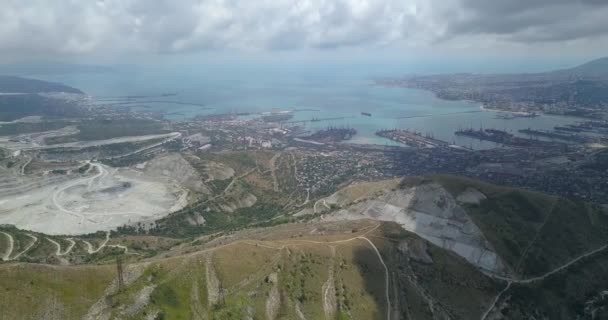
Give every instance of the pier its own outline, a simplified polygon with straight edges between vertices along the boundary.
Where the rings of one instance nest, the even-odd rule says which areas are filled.
[[[354,117],[333,117],[331,118],[312,118],[308,120],[285,121],[279,123],[284,124],[297,124],[299,123],[304,124],[310,122],[330,121],[335,120],[340,120],[352,118]]]
[[[427,148],[445,147],[449,146],[449,143],[435,138],[430,135],[423,135],[414,131],[395,129],[393,130],[385,130],[377,131],[376,135],[398,142],[405,144],[412,147]]]
[[[477,113],[484,112],[480,110],[474,110],[472,111],[467,111],[457,112],[438,114],[429,114],[421,115],[407,116],[397,117],[397,119],[405,119],[420,118],[438,116],[442,116],[458,114]]]

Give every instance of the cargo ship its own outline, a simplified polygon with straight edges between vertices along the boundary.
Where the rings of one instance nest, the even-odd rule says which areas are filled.
[[[372,114],[367,112],[361,112],[361,116],[362,115],[370,117],[372,116]]]

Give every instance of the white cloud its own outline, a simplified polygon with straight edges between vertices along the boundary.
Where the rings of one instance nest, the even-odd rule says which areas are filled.
[[[307,48],[330,49],[340,47],[375,47],[389,45],[416,47],[424,46],[431,47],[439,42],[454,42],[459,39],[477,39],[472,45],[492,44],[496,41],[528,43],[538,41],[565,41],[605,35],[608,29],[603,21],[608,6],[602,1],[583,0],[579,1],[551,0],[529,1],[518,0],[502,5],[490,5],[484,0],[187,0],[28,0],[3,0],[0,12],[0,54],[35,54],[50,55],[99,53],[179,53],[221,49],[247,51],[286,50]],[[575,22],[565,19],[569,16],[578,19],[583,27],[578,29]]]

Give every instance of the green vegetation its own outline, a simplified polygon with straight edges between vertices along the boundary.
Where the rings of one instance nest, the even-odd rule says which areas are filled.
[[[4,318],[9,319],[37,319],[44,318],[67,319],[80,319],[87,311],[90,306],[102,296],[103,292],[115,275],[115,266],[79,266],[59,268],[51,266],[32,264],[23,265],[11,264],[0,265],[0,271],[3,275],[0,279],[0,309]]]
[[[19,95],[0,95],[0,121],[13,121],[28,116],[36,115],[50,117],[67,117],[71,118],[76,117],[82,114],[80,109],[73,103],[57,99],[45,97],[35,94],[23,94]]]
[[[597,255],[583,260],[574,265],[566,271],[553,275],[542,282],[531,284],[514,284],[508,293],[510,301],[508,305],[501,313],[508,319],[524,319],[531,314],[537,314],[548,319],[604,319],[607,314],[606,301],[602,294],[608,285],[608,252],[605,251]],[[596,318],[590,317],[593,310],[596,314]]]
[[[13,76],[8,76],[0,75],[0,92],[17,93],[30,93],[53,92],[63,92],[81,94],[84,93],[77,89],[58,83],[44,81]]]
[[[41,132],[55,130],[63,128],[71,124],[70,122],[64,121],[43,121],[39,122],[20,122],[5,124],[0,125],[0,136],[7,135],[15,135],[29,133]]]

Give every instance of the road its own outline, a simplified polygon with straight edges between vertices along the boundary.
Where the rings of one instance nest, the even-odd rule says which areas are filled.
[[[385,271],[385,296],[387,303],[387,320],[391,320],[391,305],[389,287],[389,272],[387,267],[379,251],[372,241],[365,237],[361,236],[356,238],[365,240],[371,245],[379,259],[379,260],[383,266]]]
[[[548,277],[565,269],[569,267],[582,259],[598,253],[608,248],[608,243],[596,249],[581,255],[560,266],[549,271],[542,275],[525,279],[518,279],[506,277],[501,276],[490,273],[484,272],[486,275],[495,279],[506,281],[508,283],[506,287],[497,295],[493,302],[483,315],[480,320],[485,320],[486,318],[493,309],[500,298],[510,287],[512,283],[525,284],[541,281]]]
[[[12,258],[9,260],[15,260],[28,251],[33,247],[33,245],[37,243],[38,239],[37,237],[30,234],[24,234],[27,236],[31,238],[32,240],[32,242],[22,251],[16,255]]]
[[[108,232],[106,232],[106,237],[104,241],[97,249],[93,249],[93,245],[88,241],[84,240],[82,240],[85,244],[87,247],[87,253],[91,254],[99,252],[99,251],[105,247],[108,242],[110,238],[110,233]]]
[[[92,166],[97,168],[99,172],[94,176],[89,178],[82,179],[78,179],[69,184],[64,187],[59,189],[53,194],[52,199],[53,204],[61,211],[68,214],[81,218],[82,221],[86,219],[92,222],[96,222],[89,218],[85,218],[85,216],[80,212],[73,211],[65,208],[59,203],[58,199],[62,193],[66,190],[75,186],[82,183],[83,181],[87,181],[88,190],[90,190],[93,181],[98,178],[104,175],[105,170],[99,164],[95,164],[87,162]]]
[[[577,262],[585,258],[600,252],[608,248],[608,243],[596,249],[581,255],[558,267],[542,275],[525,279],[519,279],[507,277],[502,276],[486,272],[483,273],[495,279],[501,280],[509,282],[525,284],[531,283],[543,280],[548,277],[565,269]]]
[[[327,209],[331,210],[331,207],[327,205],[326,201],[324,200],[326,199],[321,199],[319,200],[318,200],[314,203],[313,208],[313,213],[317,213],[317,205],[320,201]]]
[[[62,253],[61,250],[61,245],[56,241],[49,238],[46,238],[47,240],[55,245],[57,249],[55,254],[57,255],[55,256],[61,256],[69,254],[75,245],[75,241],[71,238],[65,239],[70,242],[70,244],[66,250],[66,251]]]
[[[250,174],[256,170],[258,168],[253,168],[238,176],[233,178],[230,183],[226,186],[224,190],[220,193],[219,194],[207,199],[199,204],[201,204],[201,205],[220,198],[226,195],[228,192],[232,187],[236,181]]]
[[[297,245],[297,243],[303,243],[322,244],[327,245],[345,243],[356,240],[363,240],[368,242],[376,253],[385,271],[385,293],[387,304],[387,308],[386,312],[387,316],[387,320],[390,320],[391,309],[391,305],[389,285],[390,285],[388,268],[379,251],[372,241],[367,238],[366,236],[377,229],[382,224],[378,224],[366,231],[361,235],[346,239],[326,242],[322,241],[293,239],[272,241],[273,243],[282,242],[287,242],[287,244],[276,246],[266,245],[264,240],[239,240],[215,247],[197,251],[184,255],[187,256],[192,256],[230,246],[237,244],[244,244],[263,247],[272,249],[281,250],[290,245]]]
[[[481,320],[485,320],[490,313],[492,311],[502,295],[509,289],[512,283],[513,282],[508,282],[507,286],[497,295],[490,306],[484,313],[481,318]]]
[[[370,233],[377,229],[381,224],[376,225],[376,226],[362,234],[362,235],[347,239],[328,242],[317,241],[311,240],[288,240],[291,242],[299,242],[321,244],[336,244],[348,242],[355,240],[363,240],[367,241],[375,252],[378,258],[384,269],[385,273],[385,298],[387,302],[387,307],[386,312],[387,316],[387,320],[391,320],[391,310],[390,289],[389,272],[384,260],[381,255],[378,249],[373,242],[366,237],[365,236]]]
[[[76,180],[57,190],[52,197],[52,202],[60,211],[80,218],[82,223],[85,220],[92,223],[96,223],[100,222],[95,220],[91,217],[114,215],[141,215],[142,213],[138,211],[123,211],[101,212],[80,212],[71,210],[64,207],[60,202],[61,195],[64,191],[77,185],[86,183],[89,191],[92,189],[95,180],[99,181],[109,174],[102,164],[87,162],[99,171],[95,176]]]
[[[28,158],[28,159],[23,165],[21,168],[20,173],[21,171],[21,175],[25,175],[25,169],[27,165],[31,162],[33,158],[31,156],[27,156]]]
[[[14,240],[12,236],[12,235],[2,231],[0,231],[0,233],[4,234],[7,237],[8,241],[8,246],[2,258],[3,261],[9,261],[10,259],[10,255],[11,255],[14,248]]]

